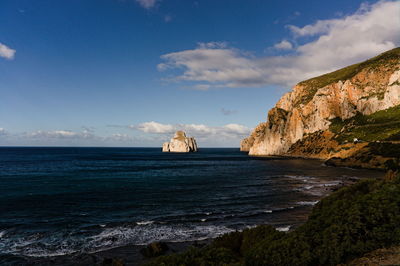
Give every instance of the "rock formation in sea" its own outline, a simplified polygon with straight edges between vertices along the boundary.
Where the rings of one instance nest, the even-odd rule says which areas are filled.
[[[341,132],[332,132],[333,121],[337,124],[360,117],[366,118],[382,110],[399,106],[400,102],[400,48],[396,48],[366,61],[314,78],[298,83],[290,92],[286,93],[268,113],[267,121],[259,124],[253,131],[250,136],[241,142],[241,151],[248,151],[250,155],[285,155],[289,153],[305,157],[309,157],[311,149],[314,157],[321,157],[328,159],[338,154],[333,151],[329,152],[325,149],[325,153],[321,155],[319,149],[324,149],[328,141],[334,142],[332,149],[341,144],[336,140]],[[308,143],[308,149],[304,150],[304,145],[298,143],[312,137]],[[400,124],[392,125],[394,132],[400,133]],[[384,140],[383,136],[376,136],[374,140],[371,136],[370,141]],[[363,134],[359,133],[358,138],[362,139],[367,137],[370,132]],[[298,147],[293,152],[293,147],[296,142]],[[346,129],[351,132],[351,125]],[[364,128],[368,122],[363,123]],[[384,122],[380,126],[385,126]],[[360,132],[364,129],[360,127]],[[394,121],[385,121],[389,123]]]
[[[197,144],[195,139],[192,137],[186,137],[186,135],[184,131],[177,131],[172,139],[168,142],[163,143],[162,150],[164,152],[196,152],[198,148],[197,149]]]

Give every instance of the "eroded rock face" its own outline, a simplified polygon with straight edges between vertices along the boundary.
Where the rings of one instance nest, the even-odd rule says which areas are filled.
[[[249,152],[250,149],[254,141],[254,138],[250,136],[250,137],[243,139],[240,144],[240,151]]]
[[[376,64],[371,67],[365,67],[348,79],[336,81],[322,87],[312,87],[311,80],[297,84],[292,91],[284,95],[278,102],[275,107],[268,112],[267,122],[259,124],[249,136],[241,142],[241,150],[249,151],[249,155],[284,155],[291,146],[306,135],[319,131],[327,130],[333,118],[349,119],[359,113],[366,115],[395,106],[400,104],[400,56],[386,64]]]
[[[196,152],[197,150],[197,145],[196,140],[192,137],[186,137],[186,136],[185,132],[181,131],[177,131],[172,139],[168,142],[163,143],[162,150],[164,152]]]

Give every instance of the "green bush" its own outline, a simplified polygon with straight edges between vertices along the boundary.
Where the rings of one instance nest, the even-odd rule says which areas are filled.
[[[240,251],[243,239],[243,233],[241,232],[231,232],[233,233],[228,233],[221,236],[215,239],[211,245],[214,248],[225,248],[230,250],[236,254],[240,254]]]
[[[257,266],[268,265],[291,265],[295,266],[306,265],[311,261],[310,247],[302,234],[297,234],[289,233],[284,237],[278,239],[274,241],[264,240],[258,244],[249,252],[245,258],[245,265],[253,265]]]
[[[211,246],[217,248],[225,248],[230,250],[236,254],[240,256],[244,256],[256,245],[262,241],[274,241],[283,237],[287,234],[275,230],[275,228],[269,225],[261,225],[251,229],[246,229],[241,232],[235,232],[226,234],[217,238],[212,242]]]
[[[338,142],[351,141],[355,138],[362,140],[371,142],[376,141],[395,141],[400,140],[400,105],[398,105],[387,109],[379,111],[369,115],[363,115],[359,113],[353,117],[346,120],[342,120],[339,118],[332,118],[329,130],[336,134],[335,138]]]
[[[224,248],[212,247],[208,247],[200,248],[191,248],[187,251],[181,254],[177,254],[169,255],[157,258],[147,264],[149,266],[175,266],[179,265],[192,266],[205,266],[230,265],[234,265],[238,262],[238,258],[233,253],[231,250]]]
[[[270,226],[259,226],[255,228],[228,234],[215,239],[212,244],[203,248],[192,248],[181,254],[177,254],[161,257],[153,261],[149,265],[283,265],[336,265],[347,261],[375,249],[386,247],[400,243],[400,177],[393,181],[375,180],[367,180],[361,181],[354,185],[340,189],[322,200],[314,207],[307,222],[292,232],[286,233],[278,232]]]
[[[166,243],[162,242],[153,242],[140,250],[141,254],[144,256],[149,258],[154,257],[160,256],[166,253],[169,249],[168,245]]]
[[[367,181],[362,181],[355,185],[343,189],[322,200],[313,210],[311,215],[307,223],[300,227],[296,233],[300,232],[309,237],[307,241],[313,249],[313,261],[309,264],[318,265],[335,265],[377,248],[383,247],[397,243],[400,243],[400,186],[398,182],[373,181],[369,180]]]
[[[245,256],[259,243],[263,241],[266,242],[272,242],[282,238],[286,235],[286,233],[278,231],[273,227],[269,225],[261,225],[254,228],[244,230],[242,234],[243,235],[243,239],[240,250],[241,251],[241,255]]]

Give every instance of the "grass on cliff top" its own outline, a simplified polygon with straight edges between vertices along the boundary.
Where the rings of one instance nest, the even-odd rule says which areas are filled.
[[[395,48],[370,59],[366,61],[343,68],[333,72],[329,73],[313,78],[301,82],[298,84],[305,86],[308,92],[308,93],[298,100],[297,104],[295,105],[306,104],[311,101],[318,89],[330,84],[337,82],[341,80],[346,80],[351,78],[364,69],[367,68],[373,69],[381,65],[386,64],[390,64],[396,60],[400,59],[400,48]]]
[[[355,138],[369,142],[378,141],[400,141],[400,105],[388,109],[376,112],[370,115],[365,115],[359,114],[349,119],[343,121],[339,118],[331,119],[330,131],[336,134],[335,139],[340,143],[347,141],[351,142]]]
[[[343,188],[320,201],[313,209],[307,222],[292,232],[286,233],[276,231],[273,227],[264,225],[255,228],[223,235],[215,240],[208,246],[201,248],[192,248],[183,253],[164,256],[151,261],[148,265],[188,265],[192,266],[201,265],[276,265],[336,265],[358,257],[368,252],[376,249],[400,244],[400,177],[392,181],[376,180],[363,180],[354,185]]]

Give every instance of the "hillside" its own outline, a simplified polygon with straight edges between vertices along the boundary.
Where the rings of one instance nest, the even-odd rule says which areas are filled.
[[[398,176],[392,180],[365,180],[349,187],[345,187],[320,201],[314,208],[306,223],[295,230],[288,233],[276,231],[273,227],[264,225],[238,232],[226,234],[214,240],[211,244],[201,248],[192,248],[183,253],[164,256],[151,261],[148,265],[273,265],[336,265],[340,263],[349,263],[349,265],[361,265],[355,263],[366,260],[391,261],[399,256],[397,247],[400,243],[400,231],[398,227],[400,220],[400,180]],[[382,249],[371,253],[367,253],[377,249]],[[362,256],[357,260],[353,259]]]
[[[365,153],[371,150],[371,142],[396,144],[400,139],[400,48],[396,48],[363,62],[314,78],[301,82],[294,87],[292,91],[284,95],[268,113],[267,121],[259,124],[253,131],[250,136],[241,142],[241,151],[248,151],[250,155],[285,155],[329,159],[336,157],[343,159],[353,156],[359,151]],[[376,164],[370,168],[384,168],[385,160]],[[368,167],[368,164],[359,164],[360,167]],[[354,139],[363,141],[354,143]]]
[[[308,134],[291,146],[287,154],[292,156],[324,159],[328,159],[327,165],[359,167],[362,168],[371,168],[390,169],[399,168],[400,162],[400,105],[368,115],[358,114],[350,119],[342,120],[337,118],[332,120],[328,130]]]
[[[318,89],[337,82],[345,80],[350,80],[359,73],[364,71],[368,72],[376,70],[381,71],[391,71],[398,65],[400,56],[400,48],[395,48],[395,49],[388,51],[366,61],[346,67],[330,73],[326,74],[304,81],[300,82],[299,85],[304,86],[305,90],[305,94],[298,100],[297,105],[306,104],[312,100]],[[383,96],[381,93],[381,97]]]

